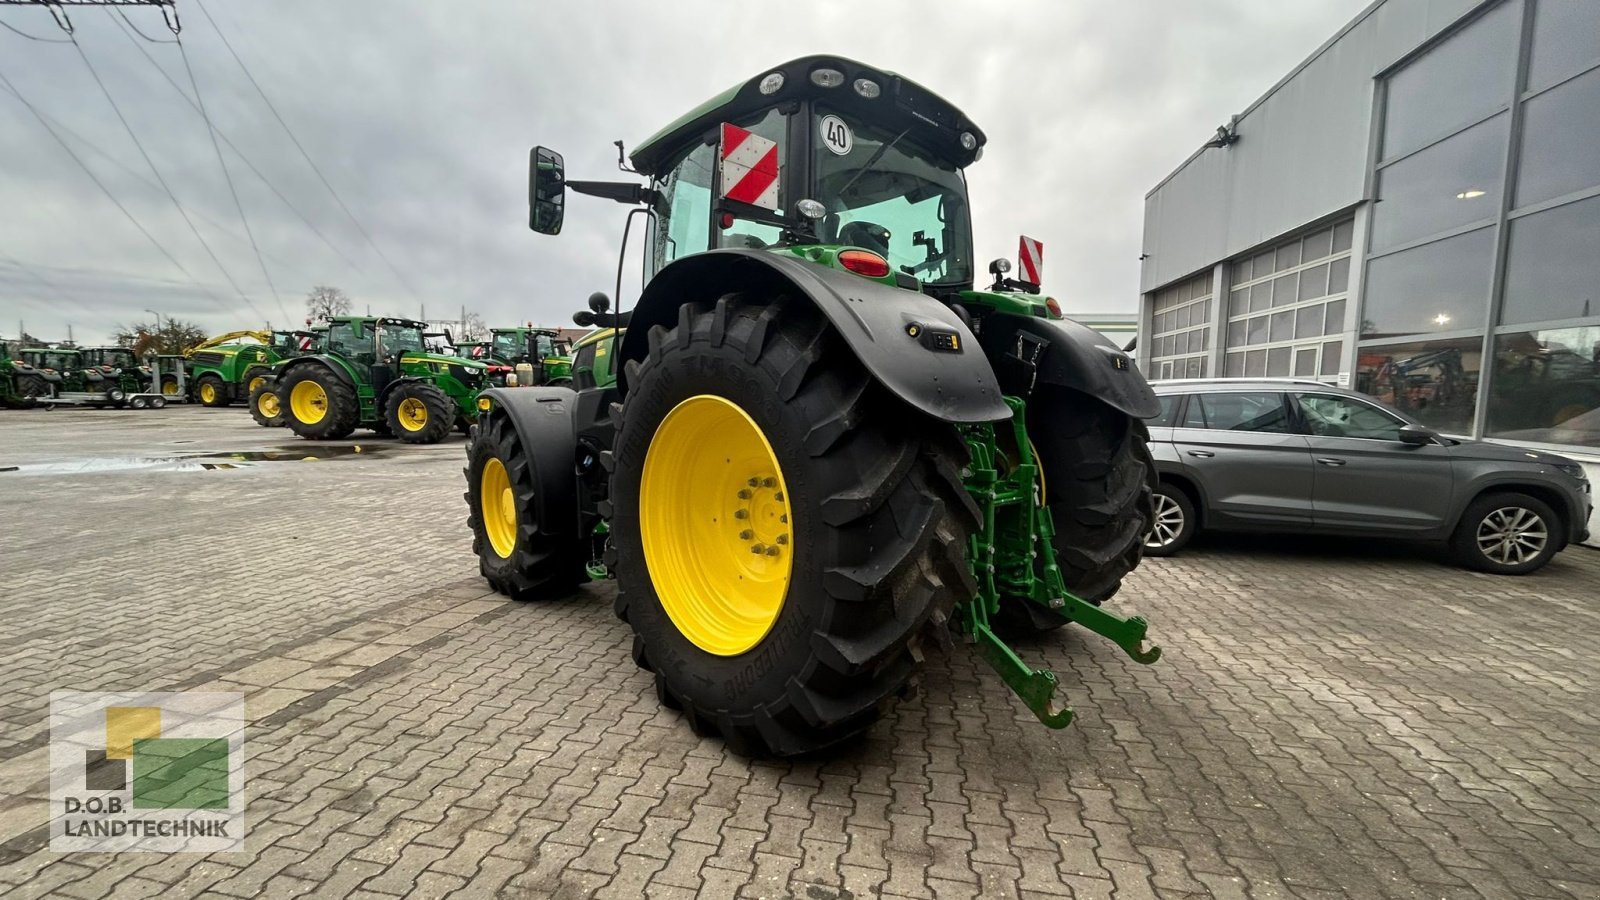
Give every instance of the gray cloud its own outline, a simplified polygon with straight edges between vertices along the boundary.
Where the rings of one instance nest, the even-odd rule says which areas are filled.
[[[983,126],[991,139],[984,159],[969,170],[980,255],[1012,256],[1018,232],[1045,241],[1048,287],[1070,309],[1107,313],[1135,308],[1142,196],[1229,116],[1247,105],[1363,7],[1365,0],[1250,0],[998,3],[837,3],[794,16],[767,4],[486,2],[470,5],[403,0],[280,0],[271,4],[207,0],[207,7],[326,176],[411,287],[397,278],[318,182],[191,0],[179,0],[186,50],[216,125],[338,249],[331,249],[226,147],[224,153],[283,304],[275,303],[242,229],[201,119],[104,10],[74,10],[78,39],[202,234],[262,314],[277,323],[303,315],[303,295],[313,283],[336,283],[373,312],[439,315],[465,306],[492,321],[564,322],[592,290],[612,290],[623,207],[575,197],[559,239],[526,231],[526,149],[541,142],[563,151],[574,178],[615,175],[613,139],[637,142],[683,111],[774,63],[812,52],[835,52],[901,72],[947,96]],[[161,191],[71,45],[34,43],[0,30],[0,70],[40,110],[90,143],[65,139],[194,278],[176,269],[120,214],[14,96],[0,89],[0,332],[12,335],[20,318],[41,337],[97,340],[152,307],[220,331],[259,325]],[[45,10],[6,7],[3,21],[42,37],[60,38]],[[141,45],[185,92],[189,82],[175,45]],[[169,37],[154,10],[128,12],[151,37]]]

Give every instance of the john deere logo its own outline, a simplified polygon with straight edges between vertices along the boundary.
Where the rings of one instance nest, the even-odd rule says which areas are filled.
[[[240,850],[243,836],[243,695],[234,693],[92,693],[58,692],[51,695],[51,849],[57,851],[181,851],[212,852]]]

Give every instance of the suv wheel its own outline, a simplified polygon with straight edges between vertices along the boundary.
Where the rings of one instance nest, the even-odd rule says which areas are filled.
[[[1452,539],[1452,548],[1458,561],[1466,567],[1496,574],[1517,575],[1530,573],[1544,566],[1563,546],[1560,520],[1548,504],[1532,496],[1518,493],[1498,493],[1480,497],[1467,507]]]
[[[1173,555],[1189,543],[1196,529],[1196,515],[1193,503],[1184,491],[1169,483],[1159,483],[1155,489],[1153,498],[1154,514],[1150,528],[1144,538],[1144,555],[1158,557]]]

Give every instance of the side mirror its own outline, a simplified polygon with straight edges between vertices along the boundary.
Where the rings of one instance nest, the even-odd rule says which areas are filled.
[[[597,315],[604,316],[610,308],[610,300],[608,296],[602,292],[594,292],[588,299],[588,307]]]
[[[1400,429],[1398,437],[1402,443],[1414,445],[1424,445],[1434,442],[1438,436],[1437,432],[1424,426],[1415,424],[1407,424]]]
[[[596,323],[595,314],[586,310],[575,312],[572,318],[575,324],[584,327],[593,327]]]
[[[542,146],[533,149],[530,154],[530,175],[529,198],[530,214],[529,227],[537,233],[555,235],[560,233],[564,215],[565,182],[563,157],[558,153]]]

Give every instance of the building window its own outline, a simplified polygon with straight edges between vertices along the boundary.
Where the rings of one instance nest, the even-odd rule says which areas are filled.
[[[1482,337],[1463,338],[1363,347],[1358,358],[1355,388],[1399,410],[1407,412],[1425,424],[1445,433],[1467,435],[1472,433],[1476,391],[1481,368]]]
[[[1506,325],[1600,317],[1600,197],[1593,197],[1514,219],[1511,224],[1501,322]]]
[[[1491,224],[1499,213],[1511,115],[1507,111],[1447,139],[1379,169],[1377,185],[1378,202],[1373,211],[1371,249],[1373,253],[1476,222]]]
[[[1491,379],[1486,431],[1491,437],[1600,448],[1600,325],[1501,333],[1495,339],[1494,371]]]
[[[1514,83],[1521,7],[1517,3],[1502,3],[1388,78],[1385,126],[1382,141],[1382,156],[1386,161],[1411,152],[1453,133],[1509,105]]]
[[[1208,271],[1163,289],[1155,295],[1153,306],[1150,378],[1161,379],[1208,376],[1207,354],[1210,349],[1210,325],[1214,290],[1212,272]]]
[[[1600,61],[1600,4],[1590,0],[1538,0],[1536,8],[1527,89],[1541,90]]]
[[[1484,328],[1495,247],[1495,228],[1491,227],[1375,258],[1368,265],[1361,330],[1363,338],[1381,338]]]
[[[1353,221],[1344,221],[1234,262],[1230,267],[1231,286],[1228,301],[1224,367],[1228,376],[1271,377],[1337,375],[1345,323]]]
[[[1600,96],[1600,67],[1526,101],[1522,145],[1515,201],[1519,207],[1550,200],[1600,184]]]

